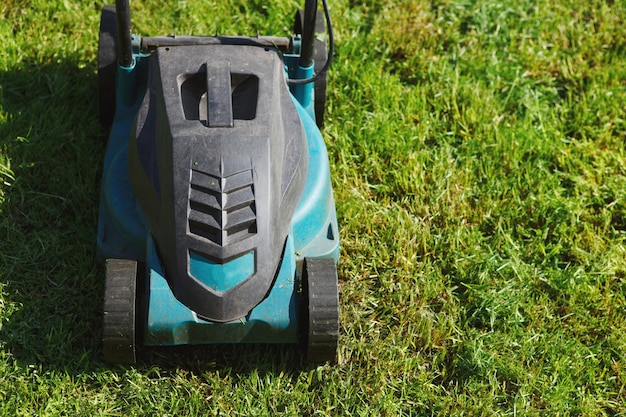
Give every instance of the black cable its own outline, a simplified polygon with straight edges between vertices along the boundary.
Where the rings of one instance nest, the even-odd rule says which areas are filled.
[[[299,84],[305,84],[316,81],[328,70],[331,64],[334,53],[334,37],[331,18],[328,5],[326,0],[322,0],[327,29],[328,37],[328,54],[327,59],[324,65],[319,72],[311,77],[304,79],[288,79],[287,82],[292,85]]]

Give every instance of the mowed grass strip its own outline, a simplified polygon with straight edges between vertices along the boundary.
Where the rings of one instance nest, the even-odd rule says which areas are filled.
[[[111,366],[102,361],[100,341],[103,271],[95,252],[98,199],[105,133],[98,128],[96,88],[97,34],[101,2],[16,0],[0,5],[0,267],[0,415],[439,415],[626,416],[626,249],[626,65],[626,5],[616,1],[450,1],[394,0],[330,3],[337,39],[336,58],[330,74],[325,136],[328,144],[342,240],[340,275],[342,321],[339,364],[310,369],[303,366],[294,348],[249,346],[155,349],[136,367]],[[296,2],[229,1],[131,2],[135,31],[143,35],[180,34],[290,34]]]

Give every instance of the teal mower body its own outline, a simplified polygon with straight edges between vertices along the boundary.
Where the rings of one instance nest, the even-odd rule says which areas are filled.
[[[296,13],[293,37],[215,37],[167,36],[144,38],[131,34],[128,1],[104,8],[100,25],[99,72],[100,121],[110,131],[103,169],[97,245],[106,265],[103,346],[106,361],[134,364],[140,347],[232,343],[298,343],[309,362],[336,362],[339,325],[338,281],[336,267],[339,255],[339,236],[326,147],[320,129],[323,125],[327,70],[332,54],[332,28],[326,3],[318,15],[316,1],[306,1],[305,9]],[[327,33],[328,43],[320,38]]]

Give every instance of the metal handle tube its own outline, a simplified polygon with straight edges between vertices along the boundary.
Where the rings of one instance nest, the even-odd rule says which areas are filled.
[[[129,0],[116,0],[117,32],[118,30],[118,62],[120,66],[130,68],[133,64],[131,37],[131,30]]]
[[[233,36],[211,36],[207,37],[191,36],[159,36],[155,37],[141,37],[141,50],[153,50],[160,47],[167,47],[193,45],[245,45],[275,48],[285,51],[287,51],[290,46],[291,39],[284,37],[263,36],[259,37]]]
[[[300,52],[299,65],[304,68],[310,67],[313,63],[315,28],[316,24],[317,0],[306,0],[305,5],[303,20],[301,51]]]

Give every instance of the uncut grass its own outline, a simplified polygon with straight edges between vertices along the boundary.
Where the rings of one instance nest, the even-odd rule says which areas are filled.
[[[7,47],[0,51],[0,351],[0,412],[6,415],[142,415],[147,414],[314,415],[625,415],[626,351],[624,303],[626,284],[624,239],[626,224],[624,127],[626,10],[620,2],[398,1],[335,2],[331,5],[337,29],[337,57],[331,73],[326,129],[342,239],[340,273],[342,324],[339,365],[307,369],[291,348],[243,347],[153,351],[138,367],[112,367],[102,362],[99,340],[103,272],[94,258],[99,169],[104,149],[96,118],[95,58],[99,3],[6,2],[1,9],[0,38]],[[179,2],[170,9],[146,0],[132,3],[136,31],[147,35],[167,33],[288,34],[295,5],[288,2]]]

